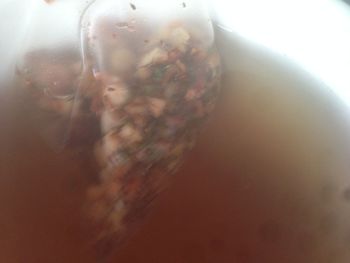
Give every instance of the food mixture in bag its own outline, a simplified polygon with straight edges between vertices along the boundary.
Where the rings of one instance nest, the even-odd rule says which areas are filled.
[[[168,178],[180,164],[184,154],[193,147],[199,130],[203,122],[213,110],[219,89],[220,75],[220,64],[218,54],[213,46],[208,47],[193,29],[182,22],[171,22],[157,31],[145,27],[140,34],[133,21],[127,23],[101,19],[92,32],[88,31],[83,41],[84,48],[82,56],[73,52],[69,47],[52,50],[33,50],[25,55],[23,69],[17,70],[22,82],[23,93],[36,109],[36,119],[42,137],[52,149],[58,152],[68,148],[91,152],[95,175],[86,177],[83,212],[95,229],[96,241],[119,240],[128,226],[136,221],[155,197],[164,187]],[[96,59],[96,50],[104,50],[100,53]]]

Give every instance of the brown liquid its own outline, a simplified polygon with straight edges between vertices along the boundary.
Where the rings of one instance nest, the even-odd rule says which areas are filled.
[[[294,67],[238,39],[231,40],[219,35],[225,42],[221,42],[221,49],[229,60],[228,71],[225,76],[223,98],[215,116],[204,132],[200,142],[178,174],[172,187],[163,197],[149,220],[123,249],[119,250],[112,262],[144,263],[149,262],[185,263],[206,262],[241,263],[264,262],[346,263],[350,260],[349,189],[350,184],[347,179],[349,167],[349,124],[343,109],[329,92],[320,88],[319,84]],[[94,263],[93,252],[90,248],[90,233],[80,215],[85,186],[94,171],[88,153],[67,150],[56,154],[37,134],[32,120],[25,113],[25,104],[10,99],[0,105],[0,262],[13,263]]]
[[[84,196],[86,184],[94,171],[88,153],[75,151],[67,149],[58,153],[52,150],[38,133],[37,122],[27,105],[20,100],[18,95],[14,100],[2,93],[2,97],[8,100],[2,104],[1,115],[2,128],[0,132],[1,144],[1,161],[0,206],[1,210],[0,223],[1,234],[0,243],[0,262],[72,262],[72,260],[79,260],[87,256],[85,262],[89,262],[89,252],[86,248],[89,237],[89,233],[85,231],[85,227],[80,214]]]

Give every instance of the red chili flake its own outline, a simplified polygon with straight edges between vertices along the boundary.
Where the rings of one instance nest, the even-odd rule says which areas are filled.
[[[136,6],[132,3],[130,3],[130,7],[134,10],[136,10]]]

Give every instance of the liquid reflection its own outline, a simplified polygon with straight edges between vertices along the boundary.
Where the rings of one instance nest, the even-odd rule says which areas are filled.
[[[229,1],[220,0],[213,3],[218,23],[222,26],[246,38],[268,47],[294,61],[326,84],[350,106],[350,100],[350,9],[344,2],[329,0],[273,0],[263,1],[255,0],[241,1],[237,0]]]

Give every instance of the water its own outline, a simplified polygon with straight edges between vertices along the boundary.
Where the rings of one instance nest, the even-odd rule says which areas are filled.
[[[349,193],[350,185],[348,177],[350,151],[348,110],[327,88],[287,60],[237,37],[219,33],[219,45],[226,61],[222,97],[216,113],[203,133],[199,143],[175,178],[173,186],[160,199],[154,212],[142,228],[115,256],[113,262],[177,262],[237,262],[241,263],[264,262],[347,263],[350,258]],[[94,252],[89,249],[91,237],[77,208],[83,205],[86,186],[94,175],[95,169],[89,151],[66,150],[61,154],[54,153],[37,134],[34,120],[23,114],[24,104],[9,97],[1,106],[0,155],[0,262],[13,263],[50,263],[75,262],[94,263]]]

